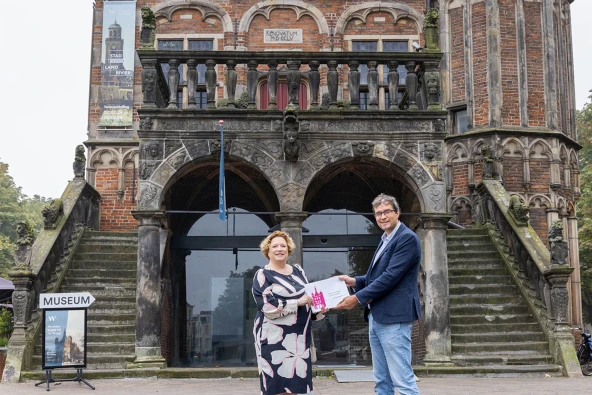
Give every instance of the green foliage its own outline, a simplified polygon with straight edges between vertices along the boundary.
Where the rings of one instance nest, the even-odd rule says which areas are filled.
[[[9,338],[12,333],[13,329],[13,323],[12,316],[11,312],[7,309],[2,308],[0,311],[0,338]]]
[[[50,200],[35,194],[31,199],[22,192],[21,188],[17,187],[13,179],[9,174],[9,168],[8,164],[0,162],[0,277],[7,278],[7,273],[14,264],[13,253],[17,239],[16,226],[19,221],[27,221],[32,224],[36,233],[40,231],[43,225],[43,218],[41,214],[43,207],[49,204]]]
[[[592,103],[586,103],[583,109],[577,111],[576,117],[578,132],[578,139],[583,148],[580,152],[580,174],[581,196],[578,202],[578,219],[581,274],[582,305],[584,318],[584,322],[592,323]],[[592,95],[588,97],[592,100]]]

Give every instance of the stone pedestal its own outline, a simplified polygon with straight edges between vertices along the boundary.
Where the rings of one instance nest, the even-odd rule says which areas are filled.
[[[445,214],[428,213],[421,215],[421,220],[424,231],[424,250],[425,290],[425,311],[424,322],[426,338],[426,346],[427,354],[423,361],[427,365],[451,365],[450,307],[447,256],[446,231],[451,215]]]
[[[138,256],[136,302],[136,335],[135,352],[136,358],[133,363],[129,363],[127,368],[156,367],[164,368],[166,364],[161,352],[161,313],[160,309],[161,289],[160,285],[161,255],[160,231],[165,217],[163,211],[153,210],[132,211],[132,215],[139,221],[138,232]]]
[[[288,263],[293,264],[299,264],[303,266],[302,225],[303,222],[308,216],[306,212],[279,212],[274,215],[280,222],[281,230],[290,235],[296,246],[295,250],[288,259]]]

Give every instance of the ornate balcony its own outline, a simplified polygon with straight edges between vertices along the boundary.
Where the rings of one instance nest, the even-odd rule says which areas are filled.
[[[442,116],[440,97],[440,76],[438,70],[442,52],[293,52],[287,51],[265,52],[213,51],[161,51],[140,49],[138,54],[143,66],[142,77],[143,109],[165,108],[178,111],[178,93],[181,77],[179,65],[186,65],[187,104],[183,111],[197,109],[195,93],[198,82],[198,65],[205,65],[204,75],[207,100],[205,110],[224,109],[216,107],[217,88],[222,82],[226,88],[226,101],[223,107],[234,110],[237,106],[236,101],[237,84],[240,79],[248,95],[248,110],[257,110],[257,90],[262,76],[267,82],[267,110],[277,110],[278,79],[280,71],[284,71],[288,89],[288,103],[294,107],[313,111],[322,110],[319,101],[321,87],[328,92],[328,111],[338,111],[338,89],[346,86],[349,93],[349,110],[354,111],[360,109],[361,76],[367,77],[367,84],[363,85],[368,111],[379,111],[379,89],[403,93],[400,99],[395,95],[383,112],[392,111],[404,117],[400,110],[411,112],[438,112]],[[298,92],[303,78],[307,78],[310,95],[310,108],[298,102]],[[400,66],[404,66],[406,73],[403,85],[400,80]],[[163,72],[162,64],[168,64],[168,73]],[[384,70],[383,81],[379,81],[380,70]],[[224,65],[224,76],[220,71]],[[279,64],[288,66],[279,68]],[[361,66],[365,66],[361,74]]]

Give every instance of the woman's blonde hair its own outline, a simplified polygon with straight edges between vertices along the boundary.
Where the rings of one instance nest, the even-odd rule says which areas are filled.
[[[286,233],[282,231],[275,231],[267,236],[260,244],[260,249],[262,253],[265,257],[269,259],[269,252],[271,241],[276,237],[282,237],[286,242],[288,250],[288,254],[291,255],[295,248],[295,244],[292,238]]]

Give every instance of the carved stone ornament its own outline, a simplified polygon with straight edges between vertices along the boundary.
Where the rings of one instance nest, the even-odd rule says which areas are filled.
[[[152,128],[153,122],[151,118],[149,117],[145,117],[140,120],[140,129],[145,130],[151,130]]]
[[[19,268],[25,269],[29,267],[31,258],[31,252],[33,244],[35,240],[33,228],[28,222],[24,221],[17,222],[17,232],[18,238],[16,243],[15,254],[15,265]]]
[[[352,142],[353,154],[357,157],[368,157],[373,155],[373,154],[375,143],[371,142]]]
[[[142,7],[141,12],[142,21],[140,37],[141,48],[148,48],[153,49],[154,47],[155,36],[156,20],[155,16],[150,7],[144,6],[146,7]]]
[[[484,145],[481,147],[482,161],[482,179],[492,179],[494,172],[493,166],[494,166],[492,153],[491,149],[488,145]]]
[[[157,195],[158,191],[154,185],[150,184],[145,184],[141,190],[140,199],[139,198],[138,209],[147,209],[151,207]]]
[[[563,265],[567,264],[566,259],[569,252],[568,242],[563,240],[563,223],[561,219],[559,219],[553,222],[549,230],[548,236],[548,240],[550,244],[551,264],[558,265]]]
[[[211,146],[211,153],[214,154],[220,153],[221,147],[221,143],[220,139],[216,139],[218,140],[213,140],[210,142]],[[231,141],[230,139],[224,139],[224,150],[225,154],[229,154],[230,153]]]
[[[444,131],[445,124],[443,120],[437,120],[433,122],[434,132],[437,133],[443,133]]]
[[[145,158],[148,159],[153,160],[162,159],[162,149],[159,142],[157,141],[151,141],[146,145],[144,149],[145,151]]]
[[[83,145],[78,145],[75,150],[75,157],[73,165],[74,174],[76,179],[84,179],[84,175],[85,169],[86,164],[85,149]]]
[[[424,160],[428,161],[432,161],[436,159],[437,158],[439,153],[439,149],[438,145],[432,142],[426,142],[424,145]]]
[[[508,212],[512,218],[515,222],[517,226],[528,226],[529,216],[529,208],[522,202],[521,198],[517,195],[512,195],[510,198],[510,204],[509,202]]]
[[[157,164],[158,163],[150,164],[143,161],[140,163],[139,178],[142,180],[147,180],[154,171],[155,168]]]
[[[43,218],[44,222],[44,229],[49,230],[56,229],[57,223],[64,213],[63,205],[63,201],[60,199],[53,199],[48,206],[45,206],[42,211]]]
[[[298,160],[301,143],[299,139],[300,124],[299,124],[297,112],[293,110],[284,110],[283,127],[283,144],[285,160],[290,161],[296,161]]]

